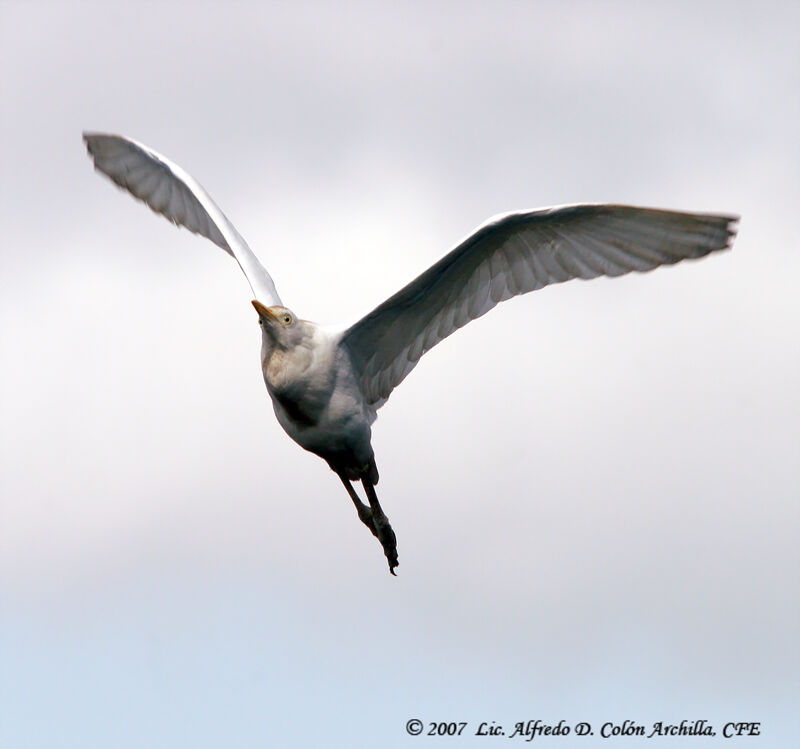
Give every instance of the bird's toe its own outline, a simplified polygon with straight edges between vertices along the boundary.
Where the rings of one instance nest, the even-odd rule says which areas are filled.
[[[396,536],[391,526],[385,516],[378,522],[376,522],[377,530],[376,536],[381,543],[390,569],[391,574],[396,576],[394,570],[399,564],[397,550],[397,545]]]

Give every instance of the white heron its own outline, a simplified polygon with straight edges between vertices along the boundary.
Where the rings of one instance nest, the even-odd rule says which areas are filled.
[[[371,426],[379,409],[427,351],[462,326],[511,297],[574,278],[616,276],[702,256],[730,246],[738,216],[697,214],[610,204],[582,204],[504,214],[487,221],[430,268],[352,326],[334,331],[300,318],[282,303],[272,279],[231,223],[196,180],[171,161],[138,142],[116,135],[84,132],[83,137],[96,169],[175,224],[207,237],[235,258],[250,284],[262,334],[261,361],[264,379],[279,424],[297,444],[325,459],[344,484],[361,520],[381,543],[392,575],[398,563],[396,536],[374,492],[379,477],[371,444]],[[368,505],[360,499],[353,484],[362,482]]]

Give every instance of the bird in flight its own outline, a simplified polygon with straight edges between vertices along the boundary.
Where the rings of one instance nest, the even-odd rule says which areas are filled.
[[[95,168],[167,219],[211,240],[237,260],[251,287],[262,338],[261,361],[264,379],[279,424],[297,444],[324,459],[342,481],[361,521],[381,543],[392,575],[398,564],[396,536],[374,490],[379,477],[371,442],[371,427],[380,408],[426,352],[466,323],[479,317],[504,300],[559,282],[644,271],[729,248],[738,216],[687,213],[612,204],[581,204],[510,213],[491,218],[431,267],[350,327],[334,330],[303,319],[283,305],[273,281],[252,250],[199,183],[176,164],[142,144],[122,136],[87,132],[82,135]],[[362,483],[367,502],[362,501],[353,484]]]

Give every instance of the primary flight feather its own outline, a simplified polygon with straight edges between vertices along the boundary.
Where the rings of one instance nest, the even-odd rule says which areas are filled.
[[[734,234],[737,216],[695,214],[611,204],[584,204],[505,214],[485,223],[430,268],[348,329],[336,333],[299,318],[281,302],[273,281],[250,248],[203,188],[186,171],[143,144],[118,135],[83,133],[84,140],[98,170],[171,221],[209,239],[237,259],[251,287],[262,333],[262,369],[278,422],[295,442],[325,459],[344,484],[360,518],[382,544],[392,574],[398,562],[395,534],[375,494],[378,473],[371,444],[371,425],[379,409],[427,351],[462,326],[511,297],[574,278],[587,279],[647,270],[728,248]],[[369,504],[361,501],[352,484],[361,480]]]

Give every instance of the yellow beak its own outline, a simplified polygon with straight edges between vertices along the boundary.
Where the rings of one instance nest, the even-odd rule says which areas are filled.
[[[267,319],[277,319],[277,315],[270,309],[257,300],[253,300],[252,304],[260,316],[261,316]]]

